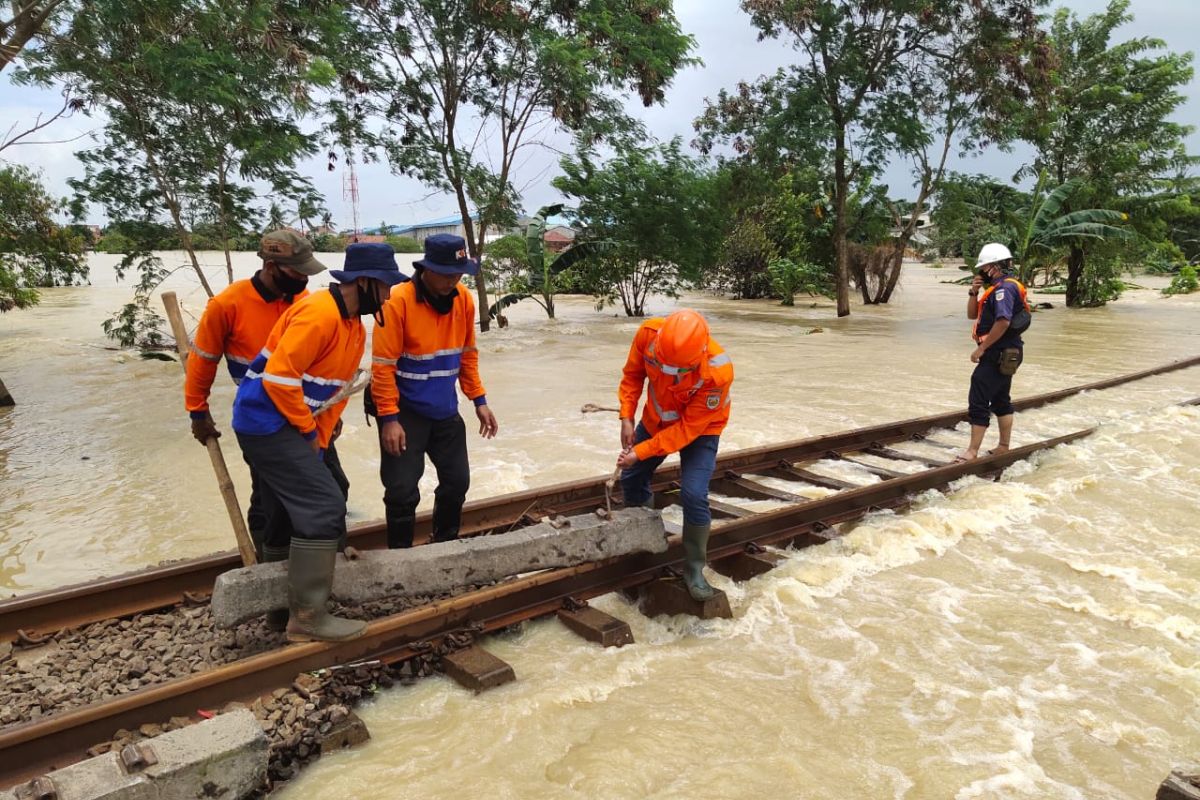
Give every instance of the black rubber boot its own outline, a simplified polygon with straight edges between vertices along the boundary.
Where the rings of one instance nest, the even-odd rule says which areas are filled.
[[[271,630],[281,632],[286,630],[289,614],[288,609],[276,609],[267,613],[266,618],[267,627]],[[287,561],[289,557],[290,547],[279,547],[264,545],[262,549],[262,563]]]
[[[387,545],[389,549],[412,548],[415,528],[415,516],[410,514],[403,516],[393,516],[389,514],[386,519],[387,531]]]
[[[711,524],[699,525],[684,522],[683,528],[683,544],[685,559],[683,571],[685,584],[692,598],[698,601],[704,601],[714,596],[715,591],[704,576],[703,569],[706,563],[707,545],[711,528]]]
[[[287,627],[287,639],[292,642],[327,641],[344,641],[360,637],[366,631],[366,623],[334,616],[328,612],[327,605],[331,592],[336,558],[336,540],[313,540],[293,538],[289,558],[289,605],[290,615]]]
[[[461,505],[447,507],[436,501],[432,517],[432,538],[434,542],[444,542],[457,540],[461,522]]]

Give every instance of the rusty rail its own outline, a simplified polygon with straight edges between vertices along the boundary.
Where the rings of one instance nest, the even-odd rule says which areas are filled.
[[[46,632],[175,605],[186,600],[185,595],[207,594],[220,573],[239,566],[237,552],[227,551],[185,561],[0,601],[0,642],[14,639],[20,630]],[[781,444],[724,453],[718,457],[717,472],[761,469],[783,461],[801,461],[833,453],[876,450],[966,420],[965,409],[799,440]],[[604,502],[604,476],[557,484],[470,502],[464,508],[462,535],[472,535],[517,524],[525,514],[566,513],[593,508]],[[1039,407],[1087,391],[1095,391],[1199,365],[1200,356],[1148,369],[1014,401],[1017,411]],[[385,526],[378,521],[354,527],[349,532],[353,544],[360,549],[382,547],[385,543]],[[661,469],[656,476],[655,491],[679,481],[678,466]],[[423,542],[429,539],[431,512],[418,515],[416,541]],[[812,482],[839,489],[837,480],[810,475]]]
[[[364,638],[341,644],[295,644],[177,680],[141,689],[107,702],[65,712],[0,731],[0,785],[12,784],[81,758],[88,747],[108,739],[117,728],[134,728],[145,722],[193,714],[197,708],[214,708],[236,699],[247,699],[290,684],[297,673],[374,658],[390,664],[417,655],[425,642],[465,628],[487,632],[555,612],[569,599],[582,600],[648,582],[683,561],[682,544],[675,538],[665,553],[639,554],[539,573],[414,609],[370,623]],[[971,461],[949,464],[847,490],[766,513],[753,513],[715,527],[708,548],[714,561],[743,552],[748,545],[793,543],[800,547],[825,541],[837,535],[831,526],[862,517],[875,509],[900,507],[915,493],[945,486],[966,475],[992,474],[1036,452],[1077,440],[1093,432],[1091,428]]]

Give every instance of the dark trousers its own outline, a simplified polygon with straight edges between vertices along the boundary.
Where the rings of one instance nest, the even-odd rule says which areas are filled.
[[[337,540],[345,530],[346,499],[329,468],[311,448],[310,444],[289,424],[275,433],[263,436],[237,434],[237,438],[245,459],[257,476],[260,509],[265,518],[263,533],[264,545],[272,547],[287,547],[293,537],[317,540]]]
[[[406,447],[398,457],[381,450],[380,478],[384,488],[385,512],[389,530],[389,547],[410,547],[417,506],[420,500],[419,482],[424,472],[426,455],[433,464],[438,478],[433,519],[433,536],[435,541],[448,541],[457,537],[461,523],[461,512],[470,483],[470,474],[464,421],[459,414],[440,420],[432,419],[401,408],[398,420],[406,434]]]
[[[1011,395],[1012,376],[1001,375],[998,368],[999,351],[986,351],[972,372],[968,401],[968,416],[971,424],[986,427],[990,425],[990,414],[994,413],[998,417],[1013,414]]]
[[[680,451],[681,466],[680,497],[685,523],[697,525],[711,524],[711,513],[708,502],[709,483],[714,470],[719,441],[719,435],[705,435],[699,437]],[[621,477],[622,492],[626,506],[652,505],[651,481],[654,473],[665,459],[665,455],[638,461],[632,468],[622,470]],[[635,431],[635,444],[652,438],[640,422]]]
[[[259,478],[253,466],[243,452],[243,458],[249,467],[251,482],[251,491],[247,513],[247,525],[259,562],[263,561],[263,547],[265,542],[268,519],[267,514],[263,507]],[[335,443],[331,441],[324,453],[324,462],[342,493],[344,499],[348,500],[350,482],[343,469],[335,447]],[[290,541],[290,520],[277,519],[275,523],[276,530],[273,539],[286,542]],[[339,550],[344,549],[347,537],[345,518],[343,517],[339,539]],[[280,530],[284,525],[287,530]]]

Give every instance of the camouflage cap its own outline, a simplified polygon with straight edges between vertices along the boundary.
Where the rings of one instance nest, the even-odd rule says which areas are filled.
[[[265,261],[272,261],[308,276],[316,275],[326,269],[325,265],[313,257],[313,244],[305,237],[291,230],[282,229],[266,233],[262,238],[258,256]]]

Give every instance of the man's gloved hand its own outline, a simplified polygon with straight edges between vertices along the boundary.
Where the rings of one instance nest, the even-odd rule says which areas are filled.
[[[217,429],[213,420],[210,414],[206,414],[203,418],[197,419],[192,419],[191,424],[192,435],[196,440],[202,444],[206,444],[209,438],[218,438],[222,435]]]

